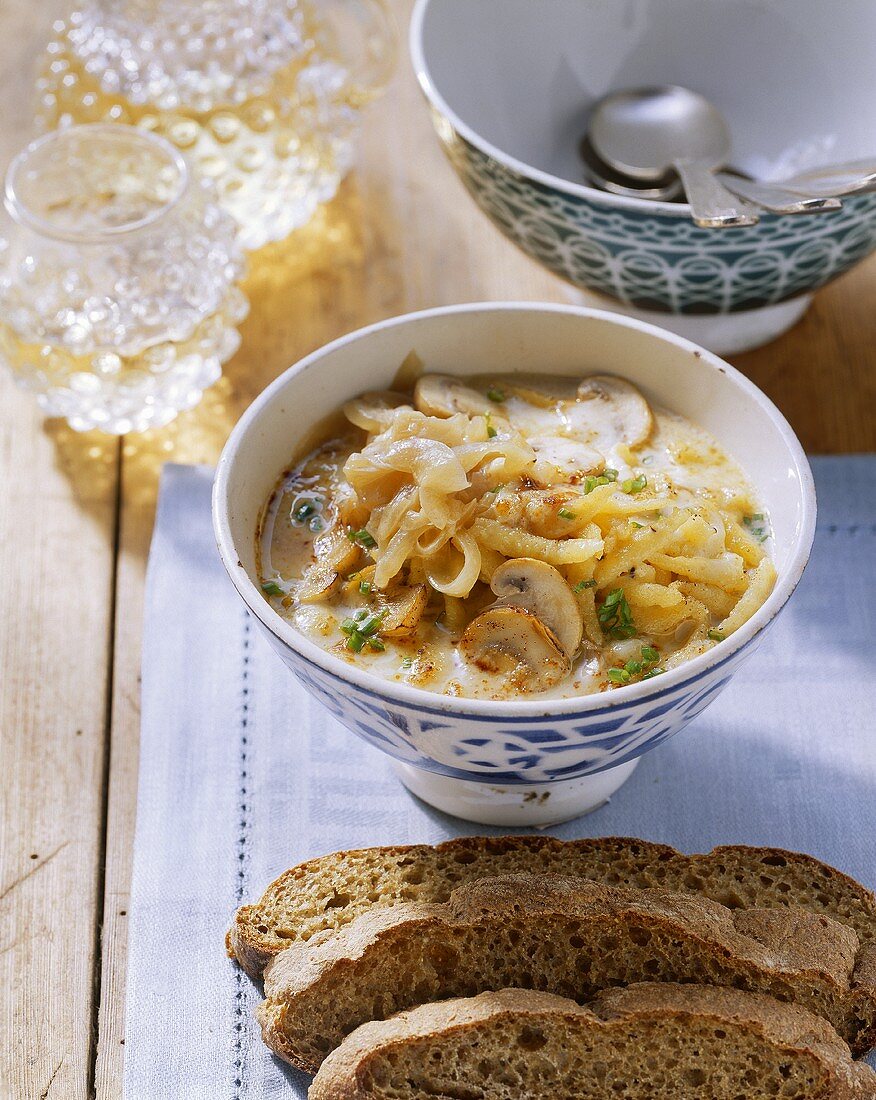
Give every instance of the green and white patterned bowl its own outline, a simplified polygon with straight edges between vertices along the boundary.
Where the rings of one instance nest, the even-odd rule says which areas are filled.
[[[586,186],[576,151],[590,104],[614,87],[677,82],[701,91],[725,110],[734,136],[734,164],[762,178],[776,178],[816,164],[876,154],[876,133],[867,104],[876,103],[876,69],[868,55],[876,35],[876,5],[870,0],[845,0],[838,5],[799,0],[417,0],[411,27],[412,60],[444,149],[470,194],[501,231],[533,258],[578,287],[610,296],[613,308],[652,321],[725,354],[756,346],[788,329],[806,310],[813,292],[876,249],[876,193],[848,196],[839,212],[821,215],[776,216],[764,213],[756,226],[723,231],[695,227],[686,206],[612,195]]]

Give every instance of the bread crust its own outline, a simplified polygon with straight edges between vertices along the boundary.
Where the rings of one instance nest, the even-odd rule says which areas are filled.
[[[549,1029],[570,1052],[587,1039],[605,1058],[606,1052],[629,1057],[633,1070],[638,1069],[646,1052],[668,1025],[690,1037],[693,1048],[698,1032],[718,1029],[730,1056],[741,1046],[780,1057],[784,1066],[792,1063],[815,1082],[805,1100],[872,1100],[876,1093],[876,1074],[866,1066],[852,1061],[847,1047],[825,1021],[796,1006],[782,1004],[769,997],[727,989],[647,983],[607,991],[585,1007],[556,995],[521,989],[509,989],[420,1006],[385,1021],[364,1024],[356,1030],[325,1060],[310,1089],[310,1100],[375,1100],[383,1093],[376,1085],[382,1066],[405,1055],[419,1067],[428,1067],[430,1053],[445,1052],[454,1042],[476,1042],[480,1051],[492,1041],[512,1050],[513,1036],[530,1033],[544,1038]],[[516,1093],[520,1100],[536,1100],[555,1093],[564,1072],[550,1057],[546,1058],[538,1050],[530,1061],[538,1087]],[[474,1065],[464,1066],[465,1075],[457,1083],[487,1100],[492,1096],[490,1078]],[[761,1082],[764,1091],[758,1093],[745,1081],[737,1082],[753,1100],[775,1094],[767,1089],[784,1081]],[[648,1089],[647,1097],[663,1096]],[[410,1100],[416,1099],[411,1085]]]
[[[443,903],[454,887],[474,879],[510,873],[548,873],[587,878],[610,885],[683,891],[716,900],[733,908],[787,908],[795,905],[851,926],[863,942],[876,944],[876,899],[872,893],[840,871],[808,855],[775,848],[759,848],[736,845],[717,847],[707,854],[687,856],[666,845],[631,838],[615,837],[566,841],[540,836],[460,837],[435,846],[419,845],[350,850],[309,860],[285,872],[269,886],[258,903],[240,907],[226,938],[226,948],[252,978],[259,980],[269,960],[292,943],[308,939],[320,931],[341,928],[367,909],[392,907],[413,900],[429,903]]]
[[[611,887],[588,880],[520,875],[472,881],[458,888],[444,905],[409,904],[365,913],[344,928],[295,945],[277,955],[265,972],[266,1001],[258,1011],[266,1043],[281,1057],[310,1072],[356,1026],[421,1003],[445,999],[498,986],[533,986],[582,1001],[607,987],[649,979],[745,988],[795,1002],[830,1021],[857,1053],[869,1049],[876,1034],[876,988],[871,979],[872,948],[862,945],[852,928],[802,910],[731,910],[706,898],[672,892]]]

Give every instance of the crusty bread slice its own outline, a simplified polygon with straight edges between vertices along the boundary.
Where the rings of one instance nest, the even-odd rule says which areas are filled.
[[[586,1007],[556,995],[513,988],[418,1007],[385,1021],[368,1023],[356,1029],[323,1063],[309,1092],[309,1100],[422,1100],[426,1097],[448,1097],[469,1100],[632,1100],[808,1100],[872,1100],[876,1095],[876,1074],[864,1064],[852,1061],[848,1047],[825,1021],[804,1010],[758,994],[695,985],[645,984],[607,991]]]
[[[700,893],[731,908],[776,908],[797,906],[852,926],[863,942],[876,943],[876,898],[865,888],[842,873],[809,856],[776,849],[735,846],[720,847],[705,855],[686,856],[667,846],[629,838],[608,838],[561,841],[551,837],[512,836],[457,838],[434,847],[423,845],[364,849],[322,856],[288,870],[269,886],[258,904],[240,907],[227,937],[228,950],[252,977],[259,978],[269,959],[293,942],[308,939],[318,931],[341,928],[364,911],[409,902],[444,903],[456,886],[475,879],[520,873],[548,873],[587,878],[611,885]]]
[[[323,933],[280,952],[265,970],[265,1003],[257,1010],[266,1043],[279,1055],[303,1069],[312,1070],[358,1025],[420,1004],[507,987],[536,988],[582,1001],[609,987],[651,980],[716,985],[765,993],[800,1005],[828,1020],[858,1053],[870,1048],[876,1029],[876,948],[861,945],[853,929],[802,910],[730,910],[710,900],[685,894],[609,887],[589,880],[523,875],[479,880],[458,888],[445,905],[412,904],[363,914],[340,931]]]

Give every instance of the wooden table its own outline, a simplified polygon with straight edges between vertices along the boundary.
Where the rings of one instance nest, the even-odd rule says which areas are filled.
[[[575,293],[512,248],[473,206],[440,152],[405,56],[389,95],[369,112],[358,170],[335,201],[289,241],[254,255],[246,287],[252,303],[241,350],[202,405],[160,432],[121,441],[43,421],[30,396],[18,392],[4,372],[0,378],[0,772],[4,792],[0,812],[0,993],[3,1027],[0,1049],[0,1100],[120,1096],[123,1061],[127,908],[135,814],[138,750],[140,640],[143,585],[159,471],[163,462],[214,462],[232,424],[256,394],[285,367],[320,345],[365,323],[426,306],[479,299],[575,300]],[[876,449],[872,379],[876,366],[876,256],[820,294],[806,317],[788,336],[735,362],[782,407],[810,453]],[[56,8],[26,0],[3,0],[0,13],[0,158],[3,166],[29,133],[33,65]],[[406,27],[409,0],[397,0],[398,19]]]

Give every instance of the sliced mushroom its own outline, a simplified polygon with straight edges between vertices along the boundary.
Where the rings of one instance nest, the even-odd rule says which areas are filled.
[[[344,598],[354,598],[364,590],[378,611],[383,612],[379,633],[383,637],[398,639],[408,637],[414,633],[428,603],[428,588],[424,583],[409,584],[393,581],[387,589],[379,590],[374,585],[376,565],[371,564],[351,574],[344,588]]]
[[[305,572],[296,590],[296,596],[300,602],[315,602],[328,599],[335,593],[343,576],[354,567],[361,553],[360,547],[348,538],[345,530],[339,527],[334,527],[314,543],[317,559]]]
[[[623,442],[630,446],[636,446],[644,442],[650,434],[653,422],[650,408],[646,400],[635,386],[621,378],[609,375],[592,375],[581,382],[578,388],[579,401],[589,402],[594,400],[600,402],[600,410],[608,419],[613,430],[616,442]]]
[[[368,432],[382,432],[390,424],[394,409],[410,404],[409,397],[403,393],[387,390],[385,391],[369,391],[346,403],[343,407],[344,414],[354,425]]]
[[[516,396],[535,406],[543,408],[553,408],[565,401],[574,399],[576,391],[576,382],[570,376],[523,372],[513,374],[501,373],[488,376],[490,382],[495,384],[508,394]]]
[[[440,374],[426,374],[417,381],[414,391],[414,402],[417,409],[427,414],[442,417],[448,417],[458,413],[464,413],[468,415],[485,415],[497,413],[497,404],[475,389],[466,385],[456,377]]]
[[[378,594],[378,605],[384,613],[379,632],[383,638],[401,638],[408,637],[414,633],[425,610],[428,602],[428,588],[424,583],[414,585],[398,585],[385,594]]]
[[[524,385],[512,382],[502,385],[505,392],[517,397],[535,407],[545,409],[553,409],[562,401],[562,397]]]
[[[417,381],[424,373],[424,362],[413,348],[405,357],[398,369],[392,381],[391,388],[397,391],[406,391],[412,389]]]
[[[535,558],[515,558],[508,560],[494,571],[491,581],[491,589],[499,598],[495,607],[520,607],[530,612],[546,625],[559,642],[568,657],[572,657],[579,648],[583,633],[583,617],[577,601],[565,579],[554,566]]]
[[[505,606],[488,609],[475,618],[466,629],[460,641],[461,652],[468,662],[487,674],[500,678],[502,687],[510,686],[520,693],[545,690],[562,680],[571,671],[571,662],[555,634],[536,616],[521,606]]]
[[[566,484],[587,474],[599,474],[605,469],[605,457],[598,451],[577,440],[562,436],[546,435],[533,437],[528,440],[536,454],[536,462],[532,469],[532,476],[545,485]]]

